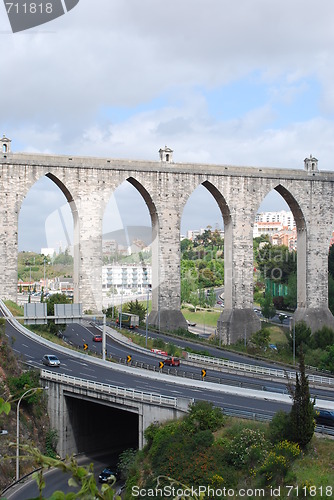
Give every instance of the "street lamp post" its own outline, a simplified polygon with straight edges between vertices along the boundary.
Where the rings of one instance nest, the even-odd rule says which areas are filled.
[[[295,365],[296,348],[295,333],[295,321],[293,317],[293,365]]]
[[[219,341],[219,347],[221,347],[222,335],[222,304],[220,304],[220,324]]]
[[[292,332],[293,344],[293,365],[295,365],[295,358],[296,350],[295,333],[295,324],[294,317],[292,316],[290,316],[290,332]]]
[[[20,404],[22,400],[27,394],[38,391],[39,390],[46,390],[49,388],[47,387],[34,387],[36,388],[31,388],[24,392],[23,394],[18,401],[17,406],[17,415],[16,436],[16,481],[20,480],[19,479],[19,414]]]
[[[149,299],[149,287],[147,284],[147,299],[146,316],[146,340],[145,345],[147,349],[148,339],[148,317]]]

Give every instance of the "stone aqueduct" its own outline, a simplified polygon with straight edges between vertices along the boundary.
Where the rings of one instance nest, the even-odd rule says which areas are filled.
[[[9,139],[2,137],[0,154],[1,172],[0,296],[16,300],[17,293],[18,218],[21,205],[30,188],[43,176],[49,177],[63,192],[71,209],[74,222],[74,300],[83,304],[84,309],[102,310],[102,222],[105,209],[111,195],[123,181],[128,181],[139,191],[147,205],[152,220],[152,311],[149,318],[151,324],[170,329],[187,325],[180,309],[180,226],[183,209],[190,195],[202,183],[217,201],[224,222],[225,306],[218,325],[224,343],[234,342],[238,337],[248,336],[259,328],[259,320],[253,310],[253,225],[258,208],[269,191],[276,190],[288,204],[296,220],[298,249],[297,278],[298,283],[296,321],[304,320],[315,330],[325,324],[334,328],[334,319],[328,308],[328,253],[333,227],[334,172],[319,172],[316,158],[305,159],[303,169],[285,169],[173,163],[171,149],[160,150],[160,161],[136,161],[101,158],[12,153]]]

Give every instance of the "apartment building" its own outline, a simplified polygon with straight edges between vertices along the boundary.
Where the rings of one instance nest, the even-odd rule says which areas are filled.
[[[260,222],[263,223],[280,223],[282,227],[286,227],[290,230],[293,230],[296,226],[294,218],[291,211],[280,210],[282,211],[270,212],[266,212],[258,213],[255,218],[255,224]]]
[[[141,292],[146,290],[152,286],[152,269],[151,265],[133,265],[129,264],[125,265],[119,264],[110,264],[102,267],[102,290],[107,291],[111,289],[117,294],[122,292],[133,291]]]

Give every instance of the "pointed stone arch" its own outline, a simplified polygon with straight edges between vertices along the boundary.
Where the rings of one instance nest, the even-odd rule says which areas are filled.
[[[159,240],[158,236],[159,232],[159,220],[156,206],[155,205],[150,194],[143,185],[143,184],[133,177],[129,177],[125,180],[128,182],[139,192],[145,202],[149,212],[151,218],[152,230],[152,302],[152,310],[160,311],[159,276]]]
[[[73,197],[71,193],[65,184],[55,175],[49,172],[44,175],[47,177],[59,188],[64,195],[69,205],[72,214],[73,220],[73,281],[74,293],[73,302],[80,302],[79,289],[80,263],[80,243],[79,220],[77,207]]]
[[[229,207],[222,193],[209,181],[205,181],[201,183],[210,193],[216,201],[222,216],[224,224],[224,287],[225,307],[230,308],[232,307],[232,285],[233,279],[232,274],[233,270],[232,261],[232,248],[233,244],[232,233],[233,228],[231,214]]]
[[[281,184],[279,184],[274,188],[282,197],[286,202],[290,208],[296,223],[297,235],[297,308],[306,308],[306,270],[307,248],[307,235],[305,218],[298,202],[289,190]]]

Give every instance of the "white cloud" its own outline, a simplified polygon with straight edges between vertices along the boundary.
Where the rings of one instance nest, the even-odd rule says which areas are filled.
[[[2,95],[0,130],[13,140],[13,149],[18,150],[143,159],[158,159],[158,149],[166,144],[174,149],[175,161],[253,165],[303,168],[303,159],[311,153],[318,157],[320,169],[332,169],[334,124],[333,55],[332,0],[282,0],[278,1],[258,0],[171,0],[167,4],[161,0],[98,0],[80,0],[79,4],[67,14],[48,24],[23,33],[10,34],[5,11],[0,5],[0,32],[2,52],[0,72],[0,88]],[[236,85],[232,103],[239,103],[234,114],[224,88],[242,82],[241,86]],[[253,101],[249,81],[255,81],[257,96]]]

